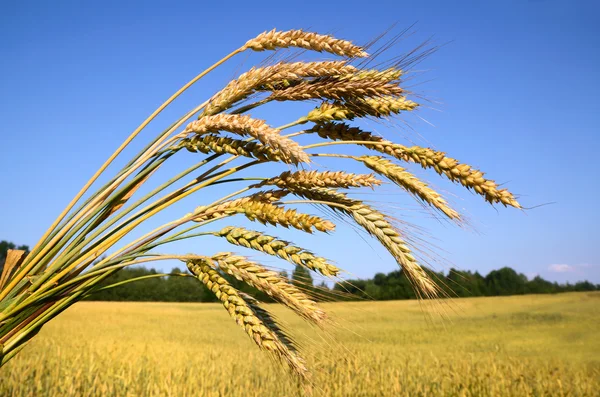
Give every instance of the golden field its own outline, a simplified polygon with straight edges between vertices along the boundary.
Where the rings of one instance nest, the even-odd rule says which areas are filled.
[[[427,315],[436,308],[414,301],[340,303],[324,304],[338,325],[324,332],[316,331],[282,308],[270,307],[285,323],[302,344],[313,372],[314,395],[341,396],[521,396],[529,395],[584,396],[600,395],[600,293],[568,293],[570,294],[460,299],[443,306],[448,316],[443,320]],[[84,302],[76,305],[47,325],[25,350],[0,371],[0,395],[5,396],[89,396],[93,395],[112,396],[291,396],[305,393],[256,347],[218,304],[118,303]]]

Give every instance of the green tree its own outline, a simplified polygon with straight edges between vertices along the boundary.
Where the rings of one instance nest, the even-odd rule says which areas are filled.
[[[292,274],[292,283],[298,287],[309,291],[313,289],[313,279],[308,269],[300,265],[296,265],[296,266]]]
[[[487,287],[491,295],[508,295],[525,294],[525,286],[527,282],[527,278],[522,274],[518,274],[516,271],[509,267],[504,267],[500,269],[490,272],[485,279]]]

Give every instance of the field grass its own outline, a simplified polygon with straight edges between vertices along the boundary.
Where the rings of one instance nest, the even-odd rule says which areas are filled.
[[[323,336],[283,309],[271,307],[300,336],[314,371],[314,391],[316,395],[348,396],[489,395],[499,396],[552,395],[592,396],[600,394],[600,293],[571,293],[558,295],[463,299],[453,302],[450,319],[430,321],[424,313],[431,309],[414,301],[345,303],[326,304],[328,310],[334,313],[339,326]],[[84,302],[76,305],[43,329],[35,340],[0,372],[0,396],[38,395],[61,396],[72,395],[269,396],[295,395],[303,392],[254,345],[217,304],[111,303]]]

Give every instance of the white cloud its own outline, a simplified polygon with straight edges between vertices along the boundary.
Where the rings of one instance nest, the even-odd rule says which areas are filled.
[[[538,274],[540,273],[534,272],[527,272],[529,273],[525,273],[525,274],[529,280],[530,280],[540,275]]]
[[[549,266],[548,265],[548,270],[552,272],[560,273],[573,272],[576,270],[573,266],[566,264],[553,264]]]

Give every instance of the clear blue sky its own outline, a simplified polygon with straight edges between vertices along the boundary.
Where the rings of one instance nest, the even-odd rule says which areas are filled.
[[[1,133],[0,178],[5,184],[0,199],[0,238],[31,245],[112,151],[157,106],[192,76],[248,39],[267,29],[308,28],[364,43],[397,21],[401,27],[417,23],[415,34],[396,49],[403,52],[432,35],[438,44],[451,42],[418,67],[427,73],[418,77],[420,92],[438,102],[420,111],[419,117],[408,118],[414,132],[402,132],[418,142],[417,132],[437,148],[478,167],[519,195],[524,206],[554,203],[524,212],[489,206],[477,197],[428,173],[429,180],[450,194],[453,204],[468,211],[472,227],[468,230],[429,221],[415,212],[397,212],[397,216],[425,226],[439,255],[447,260],[438,269],[451,265],[484,273],[508,265],[530,276],[537,274],[555,281],[588,279],[600,283],[600,254],[596,232],[600,219],[596,200],[600,194],[595,158],[599,151],[600,26],[598,1],[415,2],[382,1],[376,2],[239,2],[163,1],[126,2],[36,1],[0,3],[0,85]],[[283,231],[270,231],[291,238],[334,260],[357,276],[366,277],[396,269],[394,261],[374,243],[346,227],[327,239]],[[198,85],[143,136],[147,139],[181,112],[205,99],[238,71],[249,66],[242,56]],[[200,240],[173,248],[185,252],[209,253],[228,248],[217,240]],[[204,200],[196,198],[157,219],[165,221],[189,211]],[[381,196],[390,206],[397,199],[405,206],[410,205],[400,194]],[[278,121],[290,121],[293,115],[277,112],[264,115]],[[401,139],[402,135],[375,124],[377,131]],[[177,169],[176,160],[168,170]]]

